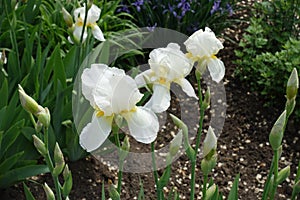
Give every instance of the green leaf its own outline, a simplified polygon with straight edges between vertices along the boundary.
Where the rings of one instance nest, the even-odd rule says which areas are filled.
[[[30,191],[26,184],[24,182],[23,184],[24,191],[26,199],[27,200],[35,200],[34,196],[33,195]]]
[[[138,196],[138,200],[144,200],[144,195],[145,197],[144,192],[143,182],[140,180],[142,179],[139,180],[140,184],[140,190]]]
[[[75,76],[73,75],[78,72],[74,70],[76,69],[75,67],[77,56],[76,56],[78,49],[76,46],[73,46],[66,55],[64,59],[63,58],[63,63],[65,67],[66,72],[66,76],[67,78],[71,78]]]
[[[8,101],[8,83],[6,77],[2,83],[2,86],[0,90],[1,101],[0,102],[0,108],[1,108],[7,105]]]
[[[48,173],[49,171],[49,169],[47,165],[28,165],[30,166],[26,166],[11,170],[8,172],[0,176],[0,188],[6,188],[17,182],[24,180],[29,177],[35,176],[42,173]]]
[[[240,175],[238,174],[235,179],[229,194],[228,199],[229,200],[238,200],[238,187],[239,179]]]
[[[158,187],[162,188],[161,189],[166,186],[169,181],[169,180],[171,173],[171,165],[168,165],[163,174],[160,178],[158,182]]]
[[[18,153],[17,153],[12,156],[11,156],[3,161],[4,162],[0,163],[0,174],[4,174],[5,173],[9,170],[17,163],[19,159],[24,153],[25,152],[20,152]]]
[[[4,134],[2,141],[2,148],[0,154],[0,159],[2,158],[8,149],[8,148],[12,146],[14,142],[17,138],[19,136],[21,127],[24,126],[24,120],[21,120],[16,123],[6,132]]]

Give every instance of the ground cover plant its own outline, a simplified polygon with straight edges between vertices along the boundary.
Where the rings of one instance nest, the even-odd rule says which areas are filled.
[[[54,4],[42,1],[15,2],[3,1],[0,6],[5,11],[1,16],[1,58],[0,93],[3,98],[1,110],[0,142],[1,146],[0,167],[0,185],[2,189],[11,189],[11,186],[24,190],[25,199],[73,199],[72,192],[76,186],[73,174],[78,172],[68,169],[83,157],[83,165],[89,164],[88,152],[93,152],[109,141],[117,147],[116,157],[118,168],[116,176],[102,177],[95,190],[101,194],[89,198],[104,199],[133,199],[125,194],[133,188],[125,187],[130,179],[124,179],[128,174],[124,172],[131,152],[142,147],[149,151],[151,167],[152,189],[143,180],[139,179],[138,187],[134,188],[137,199],[225,199],[238,199],[243,174],[236,171],[236,178],[231,179],[230,191],[221,190],[226,185],[217,183],[215,168],[219,167],[217,163],[221,156],[217,147],[219,134],[217,128],[204,123],[208,110],[213,109],[215,97],[214,87],[223,81],[226,65],[216,56],[224,46],[209,27],[193,31],[181,41],[181,45],[171,42],[150,50],[149,58],[140,51],[142,44],[148,41],[158,28],[148,31],[140,32],[130,19],[134,19],[130,14],[119,11],[120,5],[118,1],[89,1]],[[292,67],[286,75],[286,102],[282,112],[270,131],[269,142],[274,156],[268,167],[264,189],[261,195],[262,199],[276,199],[281,193],[294,200],[300,191],[299,184],[300,173],[298,161],[281,166],[282,155],[286,152],[283,137],[290,116],[295,108],[299,84],[297,68]],[[178,112],[178,101],[174,99],[174,84],[182,91],[183,99],[193,99],[199,107],[199,115],[195,124],[197,131],[193,140],[188,122],[181,119],[183,111]],[[178,153],[182,153],[188,166],[185,170],[191,176],[186,179],[188,185],[174,187],[171,181],[182,182],[176,173],[182,168],[174,168],[174,162]],[[162,114],[166,112],[169,121],[175,129],[166,129],[163,138],[158,131]],[[149,66],[146,71],[138,71],[142,68],[135,68],[137,55],[148,61]],[[290,182],[291,193],[276,189],[286,182]],[[212,15],[222,1],[211,2],[209,11]],[[164,154],[157,154],[161,143],[169,143]],[[280,59],[286,55],[296,55],[297,48],[291,48],[294,52],[284,52],[277,55]],[[49,172],[51,178],[41,182],[37,180]],[[296,40],[290,38],[290,43],[286,43],[286,48],[297,44]],[[34,191],[36,187],[44,189],[46,196]],[[22,187],[13,185],[24,180]],[[165,167],[159,167],[161,156]],[[198,109],[188,114],[191,120],[193,114]],[[203,87],[204,82],[209,82],[208,86]],[[131,7],[137,10],[137,3]],[[79,107],[79,111],[74,109],[74,105]],[[111,62],[116,57],[122,58]],[[171,114],[166,110],[174,110]],[[131,48],[125,48],[129,43]],[[132,71],[126,75],[125,71]],[[275,121],[275,114],[271,119]],[[81,173],[87,174],[86,170]]]

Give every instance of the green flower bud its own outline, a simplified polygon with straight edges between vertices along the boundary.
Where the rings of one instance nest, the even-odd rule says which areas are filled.
[[[47,107],[45,108],[44,108],[37,113],[36,115],[38,119],[44,126],[48,128],[50,124],[50,120],[51,118],[50,113]]]
[[[68,27],[72,27],[73,25],[73,19],[69,12],[63,7],[62,10],[62,12],[64,20],[66,23]]]
[[[48,152],[45,145],[43,141],[39,139],[36,135],[32,135],[33,139],[34,145],[38,151],[42,156],[45,156]]]
[[[203,143],[203,157],[206,157],[211,151],[215,151],[215,150],[217,147],[217,139],[212,128],[211,129],[211,125],[208,130],[207,134]]]
[[[296,100],[294,99],[291,100],[287,99],[285,107],[285,109],[287,112],[287,117],[289,117],[292,113],[294,109],[296,104]]]
[[[288,166],[283,169],[279,171],[278,175],[277,180],[276,179],[277,184],[281,184],[282,182],[286,180],[286,179],[290,174],[290,166]]]
[[[195,151],[191,146],[189,143],[188,131],[188,127],[178,118],[174,115],[170,114],[171,119],[173,120],[174,124],[178,126],[182,131],[184,139],[184,145],[185,151],[188,157],[191,161],[194,161],[196,151],[195,153]]]
[[[269,136],[269,141],[271,145],[273,150],[277,150],[280,146],[282,142],[284,128],[285,124],[286,116],[286,111],[284,111],[277,120],[273,126],[271,132]]]
[[[35,115],[42,110],[44,109],[39,105],[38,104],[35,100],[26,94],[21,85],[18,85],[19,89],[18,88],[19,94],[19,96],[22,107],[28,112]]]
[[[72,189],[72,186],[73,184],[71,171],[69,170],[68,165],[65,165],[64,172],[63,170],[64,183],[62,189],[63,196],[68,196]]]
[[[201,162],[201,169],[203,173],[203,174],[208,175],[216,165],[217,161],[217,155],[216,153],[212,155],[209,159],[203,158]]]
[[[123,143],[121,147],[120,154],[120,160],[125,160],[125,159],[127,156],[129,152],[130,148],[129,136],[128,138],[127,134],[124,139]]]
[[[54,176],[58,176],[63,170],[65,166],[65,163],[63,154],[57,142],[54,149],[54,162],[55,166],[53,170],[53,174]]]
[[[216,187],[217,188],[215,184],[214,184],[208,188],[206,192],[206,195],[205,200],[211,200],[213,197],[216,191]]]
[[[70,172],[68,165],[66,164],[64,169],[63,171],[63,175],[65,182],[71,174],[71,170]]]
[[[110,179],[109,181],[109,187],[108,189],[110,198],[113,200],[120,200],[120,195],[113,184],[112,183]]]
[[[93,0],[88,0],[87,6],[88,10],[92,7],[93,3]]]
[[[183,136],[181,128],[180,130],[173,140],[171,141],[170,146],[169,152],[171,157],[174,157],[177,153],[180,148],[182,141]]]
[[[286,96],[288,100],[290,100],[295,99],[297,95],[297,91],[299,87],[299,80],[296,68],[294,68],[288,80],[286,91]]]
[[[43,124],[39,121],[38,120],[35,126],[35,130],[37,134],[38,133],[42,130]]]
[[[47,200],[55,200],[55,197],[53,192],[49,186],[48,186],[46,182],[43,187],[47,197]]]
[[[203,103],[203,105],[202,105],[204,109],[207,109],[209,107],[210,103],[210,88],[208,87],[206,91]]]

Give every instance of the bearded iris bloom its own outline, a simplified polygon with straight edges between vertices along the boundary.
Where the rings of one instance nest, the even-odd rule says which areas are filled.
[[[91,122],[84,127],[80,135],[80,145],[89,152],[95,150],[105,141],[112,129],[113,118],[118,115],[122,116],[127,122],[130,133],[137,141],[147,144],[152,142],[156,139],[157,133],[159,129],[159,125],[157,117],[150,109],[139,106],[136,106],[143,96],[139,91],[135,81],[122,70],[117,68],[111,68],[104,64],[92,64],[90,68],[84,70],[81,77],[82,83],[82,92],[84,96],[90,103],[90,104],[94,109],[94,113]]]
[[[184,43],[188,52],[187,56],[193,60],[198,62],[198,70],[202,73],[206,70],[206,66],[207,67],[213,80],[217,82],[220,82],[223,78],[225,74],[225,67],[222,61],[216,57],[216,54],[220,51],[218,50],[223,49],[223,45],[222,44],[216,37],[213,31],[207,27],[206,26],[205,31],[201,29],[192,34]]]
[[[86,22],[86,26],[84,27],[84,22],[86,15],[86,6],[75,9],[74,14],[75,21],[73,34],[74,38],[76,41],[80,41],[82,32],[84,28],[83,36],[83,43],[86,39],[88,34],[87,31],[87,27],[91,28],[93,36],[98,40],[101,41],[105,41],[105,39],[101,30],[97,24],[96,22],[98,21],[100,16],[101,10],[97,6],[93,4],[89,10],[88,10]],[[70,37],[68,41],[73,42]]]
[[[189,74],[192,69],[193,65],[192,61],[186,57],[184,53],[180,50],[180,46],[175,43],[171,43],[165,48],[161,48],[155,49],[150,53],[149,57],[150,57],[149,61],[150,69],[143,72],[141,74],[137,75],[135,79],[139,87],[144,86],[147,84],[153,84],[153,94],[150,100],[146,103],[145,107],[147,107],[157,113],[160,113],[167,110],[170,105],[171,96],[170,95],[170,87],[172,82],[179,84],[183,90],[188,96],[193,97],[197,99],[197,97],[192,86],[189,82],[185,77]]]

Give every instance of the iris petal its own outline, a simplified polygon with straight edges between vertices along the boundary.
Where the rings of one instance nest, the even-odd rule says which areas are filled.
[[[159,125],[157,117],[152,111],[146,108],[142,107],[136,107],[136,110],[133,112],[129,112],[128,114],[124,115],[124,117],[127,121],[130,132],[130,133],[138,142],[142,142],[143,143],[148,144],[152,142],[156,139],[159,128]]]
[[[222,80],[225,74],[225,67],[223,63],[220,59],[214,58],[213,59],[209,59],[207,62],[208,69],[213,80],[217,82],[218,83]]]
[[[164,85],[154,84],[153,87],[153,94],[150,100],[146,103],[145,107],[149,108],[156,113],[160,113],[165,111],[169,108],[171,99],[170,92],[168,87]]]
[[[109,134],[111,131],[112,119],[114,118],[110,117],[96,117],[94,114],[92,121],[85,126],[82,130],[81,134],[80,135],[80,145],[89,152],[93,151],[100,147],[104,142],[107,138]]]

